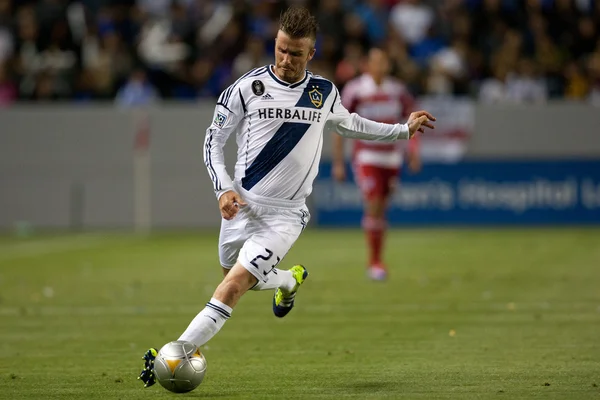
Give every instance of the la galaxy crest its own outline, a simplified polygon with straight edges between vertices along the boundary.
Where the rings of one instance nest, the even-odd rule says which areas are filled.
[[[320,88],[316,87],[312,87],[314,88],[308,92],[310,101],[316,108],[320,108],[323,104],[323,95],[318,89]]]

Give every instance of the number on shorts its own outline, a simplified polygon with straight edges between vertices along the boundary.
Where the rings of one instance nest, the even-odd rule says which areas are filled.
[[[259,266],[256,261],[258,260],[262,260],[267,261],[271,259],[273,255],[272,251],[266,248],[265,249],[265,250],[267,254],[265,255],[259,255],[249,262],[258,269],[260,267]],[[262,271],[265,276],[269,274],[276,267],[280,261],[280,257],[276,256],[276,263],[272,265],[270,270],[268,271]]]

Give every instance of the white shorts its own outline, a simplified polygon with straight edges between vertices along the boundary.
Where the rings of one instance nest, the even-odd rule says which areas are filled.
[[[222,220],[219,241],[219,256],[221,264],[224,268],[231,268],[238,261],[260,281],[267,282],[271,272],[285,256],[296,241],[310,219],[308,208],[303,204],[295,208],[279,207],[271,205],[257,204],[250,199],[243,193],[239,193],[248,205],[241,208],[233,220]]]

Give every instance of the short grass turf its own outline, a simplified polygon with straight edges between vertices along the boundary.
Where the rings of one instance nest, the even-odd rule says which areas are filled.
[[[216,248],[217,232],[155,234],[147,237],[124,234],[39,235],[27,238],[0,236],[0,399],[160,399],[177,398],[260,399],[600,399],[600,229],[540,229],[408,230],[390,231],[386,259],[391,272],[388,282],[379,283],[366,280],[364,238],[359,230],[307,230],[280,266],[304,263],[311,273],[298,295],[295,309],[281,321],[271,314],[271,292],[250,292],[244,297],[221,332],[203,349],[209,363],[205,381],[196,391],[182,395],[171,394],[158,385],[144,390],[137,379],[144,350],[176,339],[209,298],[221,277]]]

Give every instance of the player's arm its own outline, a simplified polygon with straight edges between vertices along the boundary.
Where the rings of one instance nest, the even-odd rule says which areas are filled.
[[[237,205],[244,205],[243,201],[233,189],[233,182],[226,170],[223,148],[230,135],[236,130],[243,119],[245,114],[243,101],[241,91],[235,87],[229,87],[220,96],[215,109],[212,123],[207,130],[204,145],[204,162],[213,183],[213,188],[217,197],[222,216],[226,219],[230,219],[234,217],[237,212]]]
[[[372,121],[361,117],[355,113],[350,113],[341,103],[339,97],[339,93],[336,88],[336,97],[328,118],[328,123],[333,124],[338,133],[343,137],[377,141],[392,142],[398,140],[407,140],[413,137],[417,131],[423,132],[425,127],[435,129],[431,121],[435,121],[435,117],[426,111],[419,111],[411,113],[409,118],[406,124],[388,124]]]

